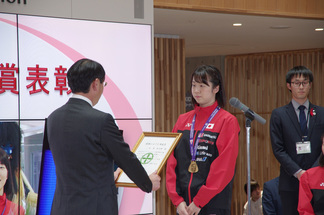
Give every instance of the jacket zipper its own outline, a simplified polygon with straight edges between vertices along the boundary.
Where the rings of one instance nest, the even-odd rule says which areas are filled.
[[[191,196],[191,191],[190,190],[192,189],[190,189],[193,177],[193,173],[191,173],[191,176],[188,187],[188,195],[189,199],[189,203],[190,205],[192,201]]]

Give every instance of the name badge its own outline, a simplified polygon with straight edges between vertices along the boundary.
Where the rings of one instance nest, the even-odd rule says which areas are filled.
[[[296,150],[297,154],[306,154],[311,153],[311,145],[310,141],[305,141],[301,142],[296,142]]]

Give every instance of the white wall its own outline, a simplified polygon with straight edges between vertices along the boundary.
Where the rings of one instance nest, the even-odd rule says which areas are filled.
[[[0,12],[14,13],[17,14],[33,15],[68,18],[84,19],[108,21],[119,22],[153,24],[153,0],[9,0],[14,3],[11,3],[6,0],[0,0]],[[136,14],[142,14],[144,18],[134,18]]]

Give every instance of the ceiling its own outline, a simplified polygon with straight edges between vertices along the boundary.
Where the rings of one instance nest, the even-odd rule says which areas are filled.
[[[324,31],[315,31],[315,28],[324,28],[324,20],[287,18],[247,15],[242,15],[218,13],[201,12],[182,10],[163,9],[154,8],[154,32],[155,36],[160,37],[183,38],[185,41],[186,57],[226,55],[242,54],[264,52],[273,52],[291,50],[296,50],[318,48],[324,48]],[[242,23],[242,27],[233,27],[233,23]]]

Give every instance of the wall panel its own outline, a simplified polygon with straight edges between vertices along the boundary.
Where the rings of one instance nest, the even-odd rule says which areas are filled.
[[[154,109],[155,117],[155,132],[171,132],[172,129],[179,115],[185,112],[185,55],[184,57],[185,50],[184,39],[158,38],[154,38],[154,61],[155,65],[154,74],[154,79],[155,111]],[[161,188],[156,193],[156,215],[175,214],[176,210],[169,198],[166,190],[165,181],[166,176],[164,167],[161,174]]]
[[[324,88],[322,85],[324,78],[324,49],[314,49],[288,52],[268,53],[228,56],[225,59],[225,75],[224,75],[227,98],[236,97],[242,102],[268,121],[263,125],[257,122],[252,122],[250,141],[251,169],[251,178],[256,179],[262,187],[264,182],[269,180],[279,175],[279,164],[273,154],[270,141],[269,124],[271,113],[273,109],[286,104],[291,100],[291,96],[286,86],[285,77],[288,70],[294,66],[299,65],[305,65],[313,71],[315,79],[313,85],[309,99],[313,104],[324,106],[324,98],[322,95]],[[180,39],[154,38],[154,45],[155,77],[155,131],[171,131],[179,115],[185,111],[185,73],[184,40]],[[233,190],[232,207],[232,215],[241,215],[243,211],[243,207],[247,199],[243,189],[247,179],[246,132],[244,114],[227,104],[225,108],[235,115],[239,122],[241,129],[239,140],[240,145]],[[161,189],[156,194],[156,211],[158,215],[171,214],[176,214],[175,209],[168,197],[165,186],[165,169],[161,173],[162,181]]]
[[[279,164],[273,154],[270,139],[269,124],[271,113],[273,109],[289,103],[291,99],[291,95],[286,86],[285,77],[288,70],[297,65],[303,65],[311,69],[314,75],[314,83],[309,98],[311,102],[317,105],[324,106],[324,98],[322,95],[323,90],[322,83],[324,79],[324,49],[318,49],[314,50],[305,50],[288,52],[270,53],[229,56],[225,57],[225,75],[226,91],[228,98],[236,97],[254,111],[267,120],[266,124],[262,125],[256,121],[252,122],[250,136],[250,146],[251,178],[257,180],[262,187],[263,183],[279,175]],[[233,191],[232,214],[238,215],[242,214],[244,205],[247,199],[243,187],[246,182],[247,176],[247,158],[245,118],[243,113],[227,104],[225,108],[236,116],[240,124],[241,130],[239,142],[240,146]]]
[[[225,0],[206,0],[202,1],[188,0],[189,1],[181,0],[154,0],[154,7],[158,8],[162,8],[179,9],[200,11],[211,12],[219,12],[244,14],[285,16],[286,17],[313,18],[317,18],[324,19],[324,0]]]

